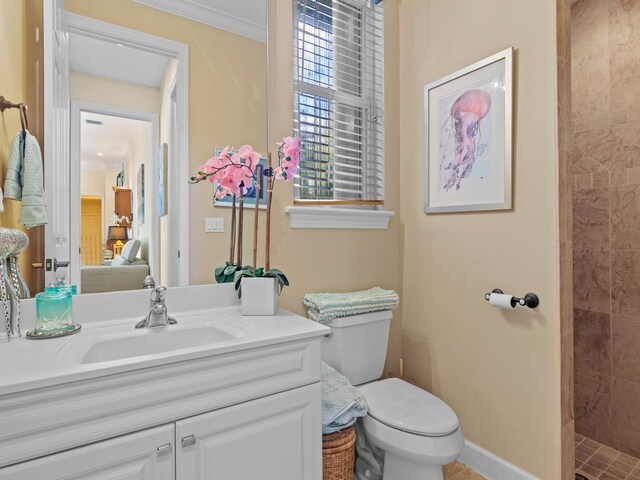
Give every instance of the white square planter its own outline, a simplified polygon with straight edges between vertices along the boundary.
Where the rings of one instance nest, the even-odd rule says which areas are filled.
[[[275,315],[278,309],[278,299],[279,295],[278,288],[278,282],[276,278],[268,277],[261,277],[255,278],[247,277],[243,277],[241,281],[241,311],[242,315],[253,316],[268,316]]]

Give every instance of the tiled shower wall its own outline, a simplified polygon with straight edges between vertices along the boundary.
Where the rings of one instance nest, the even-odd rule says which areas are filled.
[[[578,0],[572,6],[571,39],[573,144],[570,153],[570,169],[573,188],[574,327],[575,385],[575,418],[576,432],[635,456],[640,456],[640,0]]]

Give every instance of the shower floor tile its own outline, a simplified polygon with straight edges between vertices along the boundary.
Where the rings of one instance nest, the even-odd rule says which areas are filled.
[[[593,440],[578,434],[575,435],[576,453],[576,473],[580,474],[586,477],[590,480],[640,480],[640,460],[631,456],[627,455]]]

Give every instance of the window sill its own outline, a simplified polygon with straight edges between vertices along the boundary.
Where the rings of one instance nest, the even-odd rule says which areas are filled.
[[[395,212],[380,210],[365,210],[340,208],[325,206],[315,206],[311,207],[299,206],[290,206],[285,208],[285,212],[289,215],[290,223],[291,228],[343,229],[387,229],[391,217],[395,216]]]

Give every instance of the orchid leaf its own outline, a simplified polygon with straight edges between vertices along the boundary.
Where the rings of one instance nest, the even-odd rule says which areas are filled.
[[[240,268],[238,265],[232,264],[227,264],[226,268],[224,268],[224,275],[232,275]]]
[[[214,271],[214,277],[217,283],[230,283],[234,281],[234,273],[239,267],[236,265],[229,264],[229,262],[225,262],[227,263],[223,266],[217,267]]]

